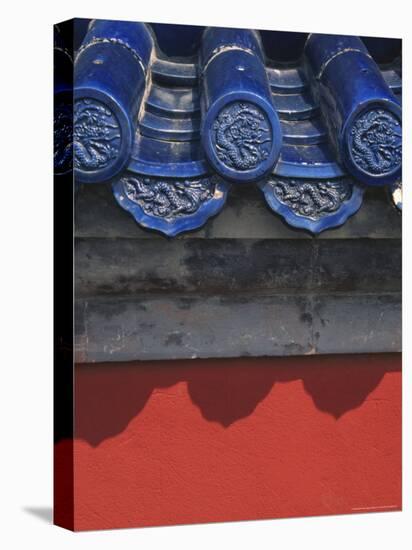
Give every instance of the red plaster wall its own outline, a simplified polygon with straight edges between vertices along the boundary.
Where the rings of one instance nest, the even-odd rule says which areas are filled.
[[[77,365],[75,373],[74,510],[71,528],[81,530],[346,513],[383,510],[399,510],[401,505],[401,359],[399,354],[193,361],[87,365]],[[70,442],[62,440],[55,447],[56,479],[70,449]],[[57,518],[64,494],[57,483],[56,498]]]

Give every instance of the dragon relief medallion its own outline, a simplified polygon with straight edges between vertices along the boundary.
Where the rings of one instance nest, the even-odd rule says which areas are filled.
[[[145,214],[165,219],[170,221],[197,212],[204,202],[213,198],[215,191],[215,183],[209,178],[205,178],[194,180],[160,180],[149,177],[124,177],[121,181],[123,185],[124,192],[128,199],[137,204],[141,207]]]
[[[73,140],[74,162],[75,168],[85,171],[91,171],[106,168],[118,155],[121,142],[121,132],[118,120],[109,108],[102,103],[94,99],[87,98],[83,98],[76,101],[74,107]]]
[[[306,181],[284,178],[284,179],[269,180],[275,196],[279,202],[287,206],[297,215],[314,220],[318,220],[337,211],[343,203],[351,198],[352,194],[352,187],[348,179],[340,179],[328,181]]]
[[[272,130],[267,116],[259,107],[249,102],[233,102],[221,110],[213,125],[212,140],[218,157],[224,164],[230,168],[241,171],[251,170],[255,168],[268,157],[272,143]]]
[[[73,147],[73,140],[72,136],[73,130],[73,112],[72,105],[68,103],[62,103],[55,107],[54,118],[54,169],[56,174],[62,174],[72,169]]]
[[[402,147],[401,124],[397,117],[389,111],[379,109],[377,110],[370,110],[360,115],[355,121],[351,129],[350,138],[350,148],[352,157],[356,165],[363,171],[372,175],[388,174],[393,172],[400,166],[402,159]]]

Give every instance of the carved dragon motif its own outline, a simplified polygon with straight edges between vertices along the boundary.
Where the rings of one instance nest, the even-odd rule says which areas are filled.
[[[121,141],[121,134],[119,124],[114,114],[103,104],[93,99],[80,99],[75,102],[74,111],[73,143],[74,157],[74,166],[81,170],[88,171],[105,168],[118,155]]]
[[[66,104],[61,104],[55,107],[54,126],[54,168],[56,173],[64,173],[72,168],[73,149],[72,138],[73,128],[72,105]]]
[[[347,179],[341,179],[329,181],[306,181],[289,179],[285,179],[270,180],[275,195],[278,200],[293,210],[295,214],[315,220],[317,220],[338,210],[344,201],[349,200],[352,194],[351,185]]]
[[[157,180],[153,178],[124,177],[122,180],[126,196],[132,201],[140,205],[145,213],[151,215],[163,218],[172,219],[182,216],[194,213],[199,209],[202,203],[213,197],[214,193],[215,185],[209,178],[205,178],[198,180]]]
[[[228,166],[237,170],[249,170],[254,168],[268,156],[268,149],[261,146],[272,141],[270,125],[266,116],[258,107],[249,103],[240,103],[236,102],[229,105],[222,110],[214,123],[216,151],[219,159]]]
[[[371,110],[358,117],[351,130],[352,150],[352,155],[355,162],[361,169],[373,175],[390,173],[397,169],[401,162],[402,158],[401,128],[398,120],[391,112],[380,109],[381,110]]]

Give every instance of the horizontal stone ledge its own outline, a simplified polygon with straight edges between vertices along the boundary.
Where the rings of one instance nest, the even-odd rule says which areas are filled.
[[[195,292],[208,293],[273,291],[280,293],[307,292],[352,292],[359,291],[392,292],[401,290],[401,241],[397,239],[292,240],[218,239],[155,240],[115,239],[78,239],[76,243],[76,255],[75,270],[77,295],[131,295],[144,292]]]
[[[106,362],[254,356],[276,356],[353,353],[401,352],[401,293],[378,294],[357,294],[306,295],[302,294],[245,297],[235,296],[183,296],[101,297],[76,300],[75,346],[77,362]]]
[[[285,223],[282,218],[272,212],[266,204],[262,193],[252,184],[251,186],[233,187],[230,192],[225,206],[220,214],[209,220],[205,226],[197,231],[187,233],[174,238],[174,240],[184,240],[196,238],[211,239],[223,238],[288,239],[314,240],[360,238],[401,238],[401,216],[391,204],[384,188],[368,189],[365,193],[363,204],[358,212],[339,228],[325,231],[316,237],[303,230],[293,228]],[[119,206],[113,196],[110,184],[83,185],[77,192],[75,207],[75,233],[77,237],[153,239],[168,241],[171,240],[155,232],[142,229],[127,212]]]

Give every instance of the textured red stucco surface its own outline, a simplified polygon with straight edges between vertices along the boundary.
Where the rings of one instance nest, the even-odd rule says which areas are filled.
[[[397,354],[228,360],[87,365],[78,365],[75,370],[76,422],[74,448],[74,499],[73,528],[80,530],[348,513],[367,511],[399,510],[401,505],[401,357]],[[64,439],[56,445],[56,468],[71,446]]]

